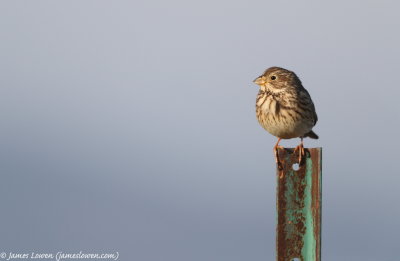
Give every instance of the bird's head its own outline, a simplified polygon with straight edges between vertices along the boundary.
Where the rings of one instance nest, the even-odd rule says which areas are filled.
[[[265,91],[267,89],[275,92],[290,88],[300,88],[301,82],[294,72],[278,67],[271,67],[266,70],[263,74],[254,80],[254,84],[255,83],[260,86],[261,89]]]

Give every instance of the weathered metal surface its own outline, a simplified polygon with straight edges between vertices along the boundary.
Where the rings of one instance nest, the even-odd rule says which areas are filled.
[[[309,261],[321,261],[321,255],[321,183],[322,173],[321,169],[322,163],[322,148],[314,148],[310,149],[305,149],[305,157],[297,171],[293,170],[293,164],[298,163],[298,153],[293,153],[293,149],[279,149],[278,154],[283,169],[277,168],[277,251],[277,261],[290,261],[294,260]]]

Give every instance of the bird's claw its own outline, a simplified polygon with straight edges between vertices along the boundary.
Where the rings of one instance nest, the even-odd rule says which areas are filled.
[[[274,147],[274,149],[275,161],[279,170],[282,170],[283,168],[283,167],[280,161],[279,160],[279,156],[278,149],[284,149],[284,147],[282,146],[278,146],[278,145]]]
[[[305,150],[302,142],[301,144],[297,146],[294,150],[294,152],[295,154],[297,150],[299,155],[298,158],[298,163],[300,166],[303,160],[303,156],[305,155]]]

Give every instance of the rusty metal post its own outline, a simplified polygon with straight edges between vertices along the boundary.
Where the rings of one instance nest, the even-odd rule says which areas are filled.
[[[321,261],[321,255],[321,183],[322,173],[321,169],[322,163],[322,148],[305,149],[306,154],[298,170],[293,170],[293,165],[298,162],[298,153],[293,153],[293,149],[279,149],[278,153],[280,161],[282,165],[282,169],[277,168],[277,234],[276,239],[277,257],[276,261],[291,261],[295,260],[308,261]]]

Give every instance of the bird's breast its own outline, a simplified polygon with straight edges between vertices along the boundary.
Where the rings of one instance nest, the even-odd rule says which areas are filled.
[[[260,111],[265,114],[269,114],[270,113],[274,115],[277,115],[279,108],[279,102],[276,100],[271,96],[265,95],[263,95],[258,99],[256,104]]]
[[[291,107],[287,107],[287,104],[283,101],[278,100],[277,97],[266,95],[258,95],[256,105],[257,117],[259,122],[262,126],[265,129],[273,135],[284,139],[302,136],[310,130],[313,126],[309,120],[302,118],[300,112]]]

